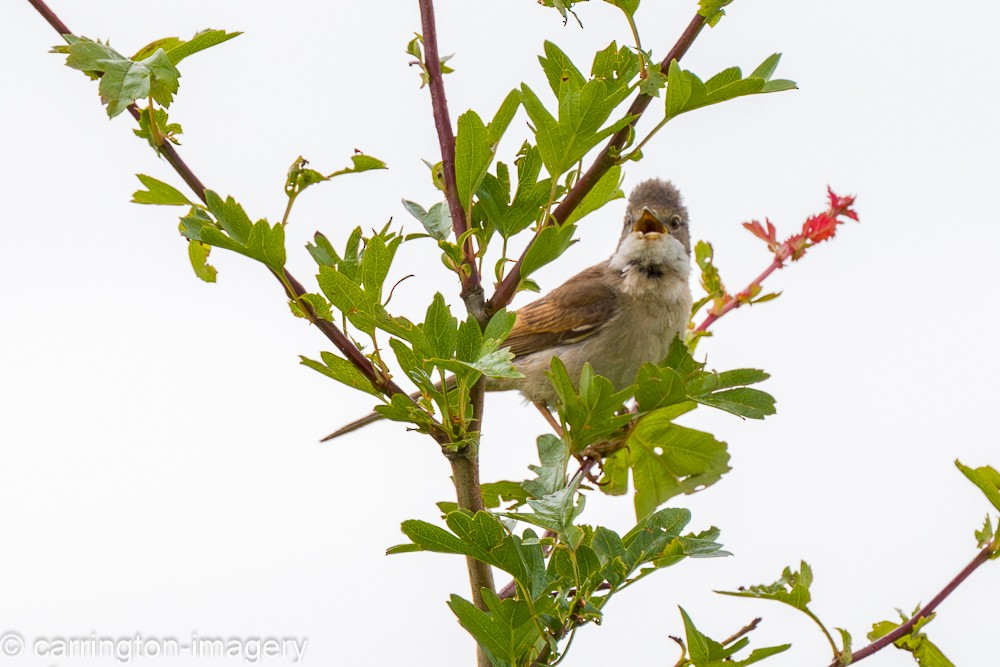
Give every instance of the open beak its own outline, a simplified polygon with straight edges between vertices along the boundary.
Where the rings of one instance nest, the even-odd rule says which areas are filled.
[[[645,235],[650,233],[661,234],[666,234],[668,230],[656,217],[648,208],[644,208],[642,213],[638,220],[633,224],[632,231],[641,233]]]

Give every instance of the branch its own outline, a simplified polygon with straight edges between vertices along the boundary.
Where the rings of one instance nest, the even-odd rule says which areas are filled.
[[[904,636],[910,633],[916,623],[923,618],[931,615],[940,603],[944,601],[957,587],[977,569],[989,560],[994,553],[1000,548],[1000,542],[995,538],[993,542],[984,547],[968,565],[964,568],[923,608],[910,619],[891,632],[859,650],[852,653],[852,664],[873,654]],[[839,661],[834,660],[828,667],[842,667]]]
[[[589,168],[566,195],[552,213],[549,220],[543,221],[542,225],[553,224],[562,224],[578,206],[584,198],[617,161],[616,155],[626,144],[633,132],[636,124],[652,100],[652,96],[639,94],[625,114],[631,117],[629,124],[614,134]],[[486,304],[486,314],[489,316],[509,304],[516,292],[521,279],[521,270],[524,259],[533,242],[532,239],[510,271],[497,287],[493,295]],[[700,14],[696,14],[677,41],[660,64],[661,71],[666,72],[672,60],[680,61],[699,34],[705,24],[704,19]]]
[[[728,295],[716,274],[714,287],[708,287],[704,278],[706,274],[703,266],[703,284],[716,303],[702,322],[694,330],[694,334],[704,333],[717,320],[740,306],[753,303],[754,296],[760,292],[763,281],[776,270],[782,268],[787,260],[798,261],[813,246],[834,237],[838,226],[848,219],[858,221],[858,216],[853,207],[856,198],[850,195],[842,197],[837,195],[828,187],[829,206],[825,212],[807,218],[800,231],[780,243],[777,239],[777,231],[773,224],[765,218],[765,226],[756,220],[743,224],[744,228],[762,240],[766,242],[774,257],[771,264],[743,290],[735,295]]]
[[[281,274],[271,271],[283,286],[290,298],[304,305],[311,323],[315,325],[375,387],[388,397],[396,394],[409,395],[390,379],[386,377],[367,359],[347,336],[333,323],[318,318],[306,302],[298,300],[307,292],[302,284],[285,269]],[[158,147],[160,153],[197,196],[204,202],[206,188],[169,142],[164,142]],[[74,34],[63,21],[41,0],[27,0],[61,36]],[[446,444],[449,440],[444,430],[431,434],[439,444]],[[128,109],[131,115],[138,121],[140,114],[139,109],[133,104]]]
[[[433,0],[419,0],[425,57],[425,61],[434,119],[441,151],[446,197],[450,212],[456,240],[461,239],[468,229],[466,215],[458,195],[455,172],[455,137],[452,129],[443,82],[437,39]],[[462,296],[468,310],[483,327],[487,318],[484,311],[482,286],[471,235],[462,245],[468,275],[461,267]]]

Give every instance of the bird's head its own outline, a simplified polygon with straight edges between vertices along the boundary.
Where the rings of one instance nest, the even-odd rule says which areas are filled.
[[[680,193],[670,182],[657,179],[650,179],[637,185],[629,197],[620,243],[611,260],[612,267],[623,270],[634,267],[650,275],[661,275],[669,271],[686,277],[690,271],[690,237],[687,211],[682,202]]]

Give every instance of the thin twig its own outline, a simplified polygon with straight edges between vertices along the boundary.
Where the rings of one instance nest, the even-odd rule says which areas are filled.
[[[1000,542],[996,539],[982,549],[970,563],[964,568],[925,606],[917,613],[907,621],[891,632],[868,645],[852,653],[852,664],[873,654],[911,632],[915,624],[920,620],[932,614],[939,605],[943,601],[978,568],[988,561],[991,557],[1000,547]],[[840,663],[835,660],[827,667],[841,667]]]
[[[441,152],[445,193],[456,239],[461,239],[467,230],[466,214],[457,192],[455,169],[455,141],[443,83],[437,39],[433,0],[419,0],[423,42],[425,49],[425,64],[432,105],[433,115]],[[480,274],[476,262],[476,255],[471,235],[463,242],[464,265],[468,273],[461,267],[462,296],[470,313],[484,327],[486,322]]]
[[[705,318],[700,325],[695,328],[695,333],[700,333],[705,331],[716,321],[729,312],[741,306],[745,302],[740,299],[740,295],[749,294],[753,288],[762,285],[763,281],[775,271],[783,266],[783,260],[775,258],[771,264],[739,294],[731,296],[719,310],[718,312],[710,312]]]
[[[652,96],[640,93],[633,102],[626,114],[631,117],[629,124],[614,134],[590,167],[563,198],[550,217],[549,224],[562,224],[570,215],[599,181],[618,161],[616,155],[625,145],[637,122],[652,100]],[[531,246],[530,242],[511,270],[497,287],[493,295],[486,304],[486,314],[489,316],[509,304],[516,292],[521,280],[521,269],[526,255]],[[677,41],[660,64],[661,71],[666,71],[673,60],[680,60],[690,47],[704,26],[704,19],[700,14],[696,14]]]
[[[727,646],[737,641],[737,640],[755,630],[762,620],[762,618],[760,617],[755,618],[749,623],[731,636],[721,642],[723,646]]]
[[[302,284],[285,269],[280,274],[272,271],[291,299],[304,306],[310,322],[316,326],[375,387],[388,397],[397,394],[408,395],[389,378],[384,376],[360,351],[348,337],[333,323],[320,319],[307,303],[299,299],[307,293]],[[168,141],[159,146],[159,152],[202,202],[206,201],[206,187]],[[66,24],[41,0],[27,0],[61,36],[73,34]],[[448,442],[448,435],[443,430],[430,433],[441,445]],[[141,112],[134,104],[128,107],[129,112],[138,122]]]

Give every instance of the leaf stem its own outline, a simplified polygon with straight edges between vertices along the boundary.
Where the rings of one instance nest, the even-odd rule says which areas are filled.
[[[618,159],[618,163],[623,163],[629,161],[639,154],[642,148],[651,140],[654,135],[664,127],[671,118],[666,116],[661,122],[657,124],[641,142],[632,150]]]
[[[565,196],[552,214],[553,221],[560,224],[564,222],[612,166],[618,162],[614,155],[623,148],[634,130],[635,125],[654,97],[640,93],[633,102],[627,112],[631,119],[627,125],[613,135],[588,169]],[[530,241],[512,269],[497,287],[494,293],[485,306],[488,317],[511,302],[521,281],[521,269],[524,258],[531,245]],[[680,61],[698,36],[705,24],[704,19],[700,14],[696,14],[660,65],[661,71],[667,71],[672,60]]]
[[[623,9],[635,41],[637,53],[639,60],[640,69],[639,78],[646,78],[647,74],[646,58],[645,57],[642,50],[640,37],[638,31],[633,15]]]
[[[812,611],[804,607],[798,609],[815,622],[819,627],[826,638],[832,650],[836,663],[842,655],[833,638],[825,626],[817,616]]]

